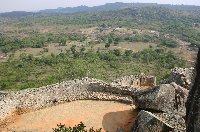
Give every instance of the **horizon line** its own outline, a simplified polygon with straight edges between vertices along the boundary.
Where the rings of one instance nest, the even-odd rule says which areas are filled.
[[[200,5],[194,5],[190,4],[192,5],[188,4],[169,4],[155,3],[136,2],[127,3],[125,2],[116,2],[112,3],[108,3],[97,5],[92,6],[86,5],[71,6],[65,7],[48,8],[46,8],[33,11],[35,10],[33,10],[27,11],[29,10],[17,10],[7,11],[3,12],[5,11],[1,12],[0,10],[0,13],[4,13],[19,12],[30,12],[35,13],[39,12],[43,10],[51,10],[61,8],[74,8],[83,6],[90,7],[90,8],[93,7],[104,6],[102,5],[111,4],[119,3],[128,4],[150,4],[165,5],[180,6],[193,6],[200,7]]]

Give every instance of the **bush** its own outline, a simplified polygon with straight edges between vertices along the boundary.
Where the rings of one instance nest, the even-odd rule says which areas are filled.
[[[171,39],[162,39],[161,41],[161,45],[163,45],[170,48],[176,48],[178,46],[177,42]]]
[[[114,41],[114,45],[116,46],[120,43],[119,42]]]
[[[113,52],[116,56],[120,56],[121,55],[121,51],[118,49],[114,49]]]
[[[109,48],[110,47],[110,43],[106,43],[105,46],[105,48]]]
[[[43,52],[48,52],[50,50],[47,48],[43,48]]]
[[[76,126],[72,128],[72,127],[67,128],[66,126],[61,124],[57,125],[58,128],[53,128],[53,131],[56,132],[101,132],[102,128],[94,130],[93,128],[90,128],[89,131],[85,130],[86,126],[81,122],[77,125],[74,125]]]
[[[133,51],[131,50],[125,50],[125,51],[124,55],[127,56],[127,57],[132,55],[133,53]]]

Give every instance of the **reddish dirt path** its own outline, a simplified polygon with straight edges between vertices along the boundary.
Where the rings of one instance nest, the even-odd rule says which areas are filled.
[[[95,126],[94,128],[103,128],[103,131],[115,132],[117,128],[121,127],[126,129],[126,131],[130,131],[130,129],[132,125],[137,114],[136,110],[134,110],[134,106],[113,102],[103,101],[91,101],[87,100],[89,101],[77,101],[63,104],[47,108],[33,112],[27,113],[19,116],[15,119],[14,123],[8,125],[3,131],[8,132],[12,131],[19,132],[25,131],[32,132],[52,132],[52,128],[56,128],[56,124],[62,123],[60,124],[64,124],[67,126],[72,126],[76,125],[82,121],[87,127],[87,128]]]

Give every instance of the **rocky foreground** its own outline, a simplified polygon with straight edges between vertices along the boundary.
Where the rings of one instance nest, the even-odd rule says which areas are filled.
[[[187,98],[190,87],[191,88],[193,72],[194,68],[186,69],[180,68],[172,69],[172,73],[169,79],[163,81],[161,85],[156,86],[156,81],[155,77],[151,76],[146,76],[142,74],[137,76],[129,76],[118,79],[109,84],[97,79],[84,78],[80,80],[67,81],[48,86],[35,89],[28,89],[17,92],[9,93],[4,92],[0,92],[0,114],[1,124],[0,128],[5,126],[5,122],[8,122],[12,115],[24,113],[31,110],[36,110],[62,103],[69,102],[77,100],[100,100],[117,101],[130,104],[133,102],[140,111],[133,126],[133,132],[144,132],[179,131],[186,131],[185,119],[186,113],[186,109],[185,105]]]
[[[185,118],[186,114],[186,110],[185,103],[186,105],[189,89],[191,88],[193,73],[194,68],[185,69],[181,68],[175,68],[171,70],[171,75],[168,80],[162,81],[167,83],[169,84],[162,84],[146,90],[140,90],[136,92],[133,93],[133,97],[135,101],[135,104],[137,108],[141,109],[135,122],[133,132],[166,132],[170,131],[177,132],[182,132],[186,131]]]

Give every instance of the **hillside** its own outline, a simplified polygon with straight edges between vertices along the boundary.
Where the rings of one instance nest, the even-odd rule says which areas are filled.
[[[64,13],[45,15],[35,15],[19,17],[1,17],[0,20],[0,68],[3,72],[0,76],[0,90],[14,90],[25,89],[31,87],[38,87],[66,80],[87,77],[92,77],[104,80],[108,82],[119,77],[127,75],[144,73],[154,75],[158,77],[158,82],[163,79],[169,76],[169,69],[176,67],[188,67],[193,64],[196,56],[197,48],[200,44],[200,29],[199,27],[200,21],[198,13],[198,6],[193,9],[188,6],[179,6],[182,10],[173,8],[158,6],[139,6],[135,7],[118,10],[100,12],[86,13],[62,14]]]
[[[127,8],[136,7],[140,7],[151,6],[155,5],[156,6],[158,4],[153,4],[147,3],[149,4],[135,3],[124,3],[119,2],[115,3],[110,3],[103,5],[91,7],[85,6],[71,7],[60,7],[56,9],[49,9],[41,10],[37,12],[33,12],[17,11],[12,12],[0,13],[0,17],[20,17],[34,15],[42,15],[46,14],[47,15],[60,14],[58,13],[65,14],[77,13],[86,12],[90,12],[90,13],[106,11],[119,10]]]

